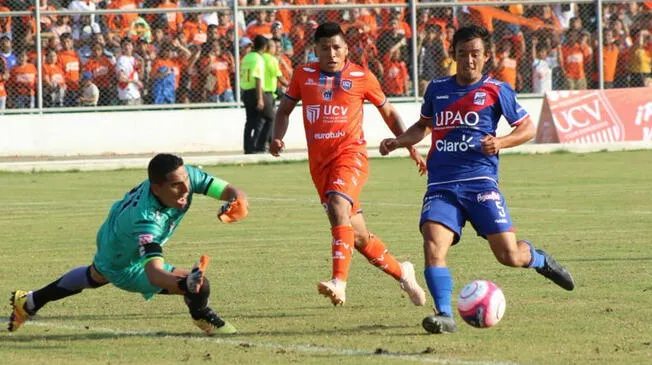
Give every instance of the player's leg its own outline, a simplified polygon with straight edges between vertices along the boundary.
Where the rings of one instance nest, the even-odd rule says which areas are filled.
[[[465,222],[461,207],[457,203],[454,192],[446,190],[438,190],[427,193],[424,198],[422,212],[420,220],[420,228],[423,239],[425,267],[424,274],[427,285],[435,305],[434,314],[424,318],[422,322],[423,329],[431,333],[451,333],[457,330],[453,317],[452,302],[453,280],[446,261],[448,252],[451,246],[460,240],[461,230]]]
[[[343,305],[345,301],[345,296],[346,284],[348,277],[354,243],[354,231],[351,225],[350,218],[351,202],[344,196],[334,193],[330,193],[325,204],[326,211],[331,225],[331,231],[332,239],[331,243],[332,261],[332,271],[331,280],[319,282],[318,287],[319,293],[330,298],[333,305]]]
[[[151,298],[156,294],[163,294],[182,295],[191,315],[194,324],[208,335],[221,334],[231,334],[237,332],[236,328],[229,323],[218,316],[208,305],[210,294],[210,282],[203,272],[199,291],[195,293],[182,289],[181,285],[165,289],[155,286],[151,283],[143,265],[137,264],[123,270],[119,274],[119,278],[111,282],[117,287],[127,291],[140,293],[147,299]],[[168,263],[164,263],[162,269],[171,273],[180,279],[184,279],[191,273],[188,269],[174,267]]]
[[[100,287],[108,283],[108,280],[97,271],[93,265],[88,266],[80,266],[69,271],[59,278],[46,286],[35,291],[29,291],[17,290],[12,293],[10,300],[13,308],[8,327],[9,331],[15,331],[21,327],[23,323],[49,302],[59,300],[72,295],[78,294],[84,289]]]
[[[382,240],[368,231],[363,215],[360,212],[351,216],[351,222],[354,229],[355,241],[355,247],[369,262],[397,280],[400,284],[401,289],[408,293],[410,300],[416,305],[421,306],[425,304],[426,298],[425,292],[417,282],[413,264],[408,261],[401,263],[391,254]]]
[[[479,235],[486,237],[496,258],[501,264],[512,267],[534,268],[537,272],[551,280],[566,290],[572,290],[574,286],[573,278],[566,268],[557,263],[552,257],[543,251],[535,249],[533,244],[525,240],[517,240],[514,231],[510,214],[504,197],[493,183],[486,182],[473,187],[463,194],[462,201],[469,215],[469,219]]]

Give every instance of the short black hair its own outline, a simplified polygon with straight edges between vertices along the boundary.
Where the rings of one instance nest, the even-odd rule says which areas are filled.
[[[163,183],[167,181],[167,175],[171,172],[184,165],[184,161],[181,157],[171,154],[164,153],[160,153],[151,159],[148,166],[148,176],[150,183],[155,184],[159,184]]]
[[[256,51],[260,51],[264,50],[267,46],[268,42],[268,38],[262,35],[258,35],[254,38],[253,43],[253,50]]]
[[[452,48],[455,53],[457,44],[467,42],[477,38],[481,39],[485,47],[485,51],[489,51],[491,47],[491,35],[489,31],[484,27],[475,25],[471,25],[460,28],[456,31],[453,37],[452,44]]]
[[[332,22],[327,22],[318,26],[315,32],[314,37],[315,42],[319,42],[320,38],[328,38],[333,37],[338,35],[344,38],[344,34],[339,24]]]

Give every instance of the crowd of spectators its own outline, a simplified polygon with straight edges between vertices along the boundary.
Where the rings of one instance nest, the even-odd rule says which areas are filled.
[[[541,93],[549,90],[594,88],[598,86],[598,31],[603,32],[604,87],[634,87],[651,85],[652,51],[652,2],[604,4],[602,29],[597,30],[595,4],[537,4],[501,6],[474,6],[471,0],[462,7],[419,8],[417,14],[417,33],[412,35],[409,8],[349,8],[345,10],[288,10],[275,8],[284,5],[342,4],[351,2],[340,0],[238,0],[239,5],[267,5],[270,9],[260,11],[200,10],[206,7],[232,7],[233,0],[112,0],[40,0],[41,11],[67,9],[80,12],[75,15],[41,15],[43,103],[46,107],[97,105],[130,105],[235,101],[236,31],[240,58],[251,49],[251,39],[263,34],[278,43],[276,55],[285,80],[290,78],[295,65],[316,60],[312,38],[318,24],[325,21],[338,21],[345,33],[350,59],[375,73],[388,96],[409,96],[413,91],[412,69],[417,66],[419,91],[433,78],[455,74],[456,67],[450,48],[453,32],[460,26],[472,23],[484,25],[494,36],[487,72],[523,93]],[[0,0],[0,12],[10,13],[0,17],[0,108],[34,108],[37,91],[36,21],[34,16],[11,16],[11,12],[35,9],[23,0]],[[405,4],[404,0],[358,0],[365,4],[390,3]],[[96,14],[97,9],[124,10],[124,13]],[[159,8],[166,13],[138,13],[144,8]],[[179,8],[198,8],[195,12],[180,13]],[[412,64],[414,51],[418,64]]]

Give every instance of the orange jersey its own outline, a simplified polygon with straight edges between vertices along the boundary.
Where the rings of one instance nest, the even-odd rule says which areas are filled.
[[[305,133],[307,142],[311,173],[318,170],[343,153],[353,151],[366,152],[366,143],[363,133],[363,104],[366,99],[379,108],[386,102],[386,98],[377,79],[370,71],[348,61],[341,72],[334,73],[320,72],[319,63],[311,63],[300,66],[295,69],[286,97],[295,100],[301,100]]]
[[[176,59],[158,59],[157,57],[154,61],[151,68],[151,77],[154,78],[156,74],[158,74],[160,69],[165,66],[168,70],[172,70],[175,76],[175,88],[178,88],[181,75],[181,66],[180,62]]]
[[[29,62],[23,65],[17,65],[12,68],[10,72],[10,82],[16,94],[24,96],[33,96],[36,94],[37,70],[35,66]]]
[[[84,71],[90,71],[93,75],[93,82],[100,88],[107,88],[111,87],[115,85],[115,67],[111,60],[105,56],[101,56],[98,58],[89,58],[86,63],[84,67]]]
[[[52,83],[61,86],[65,85],[64,73],[62,69],[56,64],[43,64],[43,75],[48,77]]]
[[[187,21],[183,23],[182,32],[184,39],[185,43],[190,43],[200,45],[207,41],[207,25],[201,21],[197,23],[191,21]]]
[[[407,91],[405,87],[408,76],[408,71],[404,61],[393,61],[389,53],[383,57],[383,66],[384,70],[383,77],[383,84],[384,90],[387,94],[396,95],[404,95]]]
[[[76,51],[72,50],[66,51],[60,51],[58,54],[58,64],[60,68],[64,71],[64,77],[66,81],[66,85],[68,90],[79,90],[79,83],[81,64],[79,57],[77,55]]]
[[[574,44],[576,45],[566,45],[562,47],[562,66],[568,78],[573,79],[581,79],[585,78],[584,63],[589,60],[591,52],[590,48],[586,45]]]
[[[517,63],[516,59],[507,57],[503,55],[498,55],[497,59],[498,61],[498,66],[493,72],[494,78],[500,81],[508,83],[514,90],[516,89],[517,69]]]
[[[213,95],[221,95],[227,90],[231,89],[230,73],[234,71],[234,66],[227,56],[222,55],[218,58],[206,57],[200,61],[200,65],[201,69],[209,69],[211,74],[216,78],[215,87],[213,91]]]

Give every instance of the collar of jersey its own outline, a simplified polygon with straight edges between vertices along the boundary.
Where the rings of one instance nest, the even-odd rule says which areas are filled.
[[[456,78],[456,76],[452,76],[452,81],[456,87],[465,90],[471,90],[477,88],[489,78],[489,75],[485,74],[486,75],[483,75],[481,79],[475,83],[468,85],[463,86],[458,84]]]
[[[342,70],[334,72],[324,71],[325,70],[320,70],[321,74],[323,74],[327,76],[340,76],[348,67],[350,63],[348,60],[345,63],[345,64],[342,69]]]

